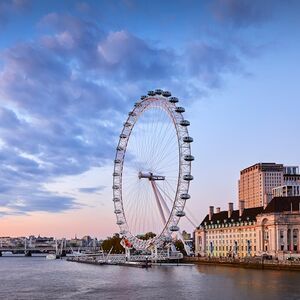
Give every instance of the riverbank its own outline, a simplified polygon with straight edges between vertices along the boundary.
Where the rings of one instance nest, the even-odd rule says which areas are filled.
[[[183,262],[188,263],[217,266],[226,266],[239,268],[256,269],[260,269],[277,270],[300,271],[300,262],[292,261],[269,260],[263,259],[240,259],[226,258],[192,257],[184,257]]]

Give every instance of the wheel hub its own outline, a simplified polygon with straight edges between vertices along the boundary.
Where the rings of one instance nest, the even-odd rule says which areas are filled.
[[[165,180],[165,176],[157,175],[155,175],[151,172],[139,172],[138,175],[139,179],[145,178],[149,179],[149,181]]]

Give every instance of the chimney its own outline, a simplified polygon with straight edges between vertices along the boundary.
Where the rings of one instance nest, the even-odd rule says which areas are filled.
[[[243,213],[245,206],[245,201],[244,200],[240,200],[239,203],[239,216],[241,217]]]
[[[214,215],[214,206],[209,206],[209,222],[212,218],[213,213]]]
[[[234,203],[230,202],[228,204],[228,218],[232,218],[231,217],[233,210],[233,204]]]
[[[220,213],[220,207],[217,207],[216,209],[216,213]]]

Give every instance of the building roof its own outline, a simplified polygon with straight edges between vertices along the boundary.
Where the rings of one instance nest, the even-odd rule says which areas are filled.
[[[228,218],[228,210],[222,211],[218,213],[213,214],[210,221],[208,213],[203,220],[200,225],[204,226],[206,222],[209,225],[211,221],[213,224],[220,223],[240,222],[247,221],[256,221],[257,214],[266,213],[274,213],[287,212],[291,211],[298,211],[300,214],[300,196],[294,196],[292,197],[277,197],[273,198],[266,208],[262,207],[245,208],[242,215],[239,217],[239,210],[233,210],[230,218]]]
[[[256,216],[263,211],[263,207],[255,207],[253,208],[245,208],[242,215],[240,217],[239,214],[239,210],[233,210],[230,218],[228,218],[228,210],[219,212],[220,213],[214,213],[211,220],[209,220],[209,215],[206,215],[206,216],[201,223],[202,226],[204,226],[206,221],[207,225],[208,224],[212,221],[215,225],[219,220],[219,223],[225,223],[245,221],[254,221],[256,220]]]
[[[271,162],[272,163],[264,163],[260,162],[250,166],[240,171],[240,173],[241,175],[250,171],[255,170],[253,169],[258,169],[261,171],[266,171],[279,172],[283,171],[283,164],[279,164]]]
[[[300,196],[293,196],[291,197],[274,197],[271,201],[267,206],[264,211],[264,213],[275,213],[293,211],[299,211],[300,205]]]

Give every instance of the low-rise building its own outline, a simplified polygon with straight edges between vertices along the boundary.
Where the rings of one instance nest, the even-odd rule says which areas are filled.
[[[222,211],[217,207],[216,213],[211,205],[209,210],[209,214],[204,218],[199,227],[195,232],[195,254],[203,256],[232,257],[241,257],[262,255],[267,254],[280,258],[287,254],[295,256],[300,255],[300,241],[299,237],[300,225],[300,197],[275,197],[271,201],[265,208],[263,206],[250,208],[245,208],[244,201],[240,201],[239,210],[233,210],[233,203],[229,203],[228,210]]]
[[[67,241],[67,245],[71,247],[83,247],[83,242],[82,240],[77,238],[77,237],[74,238]]]

